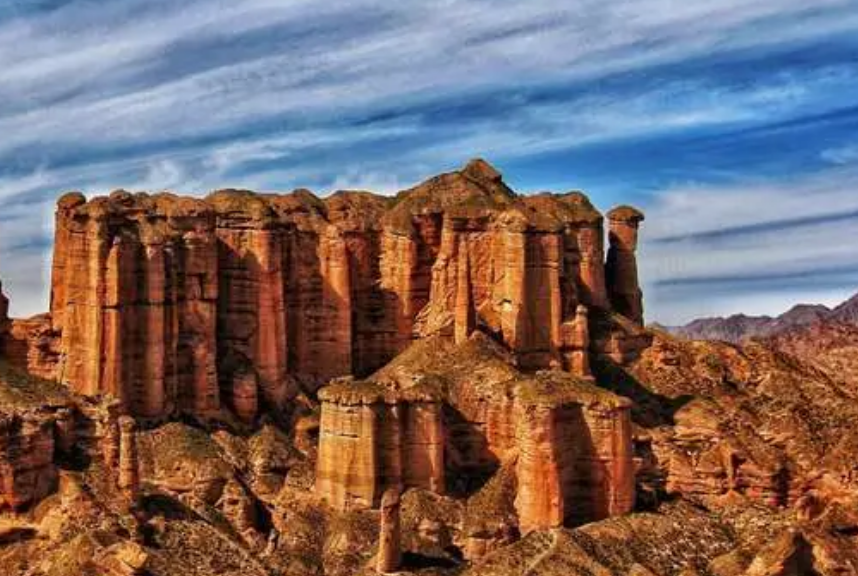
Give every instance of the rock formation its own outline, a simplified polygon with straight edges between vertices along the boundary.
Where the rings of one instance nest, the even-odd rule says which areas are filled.
[[[460,480],[487,478],[505,461],[516,458],[517,494],[515,502],[521,531],[564,525],[573,525],[630,511],[634,504],[634,479],[629,402],[576,377],[559,371],[523,375],[508,364],[501,348],[479,332],[460,345],[435,337],[418,342],[368,381],[342,381],[321,390],[322,414],[316,492],[337,508],[376,506],[382,492],[398,486],[423,488],[436,492],[468,493],[472,488]]]
[[[622,206],[612,209],[608,214],[610,225],[610,246],[608,254],[606,269],[607,282],[611,304],[615,310],[638,324],[643,325],[642,293],[639,285],[636,258],[639,223],[644,220],[643,214],[632,207]]]
[[[4,415],[0,418],[0,496],[0,509],[19,509],[31,504],[37,502],[53,491],[57,480],[57,469],[54,460],[54,438],[52,421],[34,414]]]
[[[401,562],[400,511],[400,497],[398,488],[390,488],[383,494],[381,505],[379,548],[377,559],[377,571],[382,574],[396,571],[399,567]]]
[[[345,380],[323,389],[320,393],[322,404],[318,461],[316,477],[316,491],[337,508],[377,507],[385,490],[402,487],[417,487],[443,493],[445,488],[444,439],[440,400],[437,393],[428,388],[414,387],[405,394],[397,394],[376,383]]]
[[[123,415],[119,420],[119,447],[118,470],[118,487],[133,500],[139,492],[139,467],[136,437],[136,424],[133,418]]]
[[[123,412],[152,420],[183,412],[206,418],[226,406],[249,425],[262,410],[286,408],[301,386],[313,389],[335,376],[371,374],[408,346],[416,337],[441,334],[463,342],[476,328],[488,332],[515,352],[519,365],[528,369],[563,367],[580,375],[588,374],[588,347],[617,347],[616,338],[628,331],[609,321],[598,338],[589,338],[588,316],[611,317],[611,307],[639,324],[642,320],[634,254],[639,213],[628,207],[611,212],[610,282],[606,285],[602,217],[581,193],[517,196],[488,163],[475,159],[462,170],[435,177],[390,199],[363,192],[338,192],[322,201],[303,189],[284,195],[267,195],[238,190],[219,190],[202,199],[119,191],[87,201],[81,193],[69,193],[58,199],[50,314],[13,324],[9,356],[33,374],[54,378],[85,395],[110,394],[121,402]],[[621,352],[623,359],[633,358],[647,342],[633,339]]]
[[[476,160],[458,172],[444,174],[388,199],[365,192],[338,192],[322,201],[303,189],[283,196],[222,189],[203,199],[121,192],[89,200],[74,192],[59,199],[50,314],[9,322],[0,297],[0,574],[145,574],[155,576],[296,574],[341,576],[396,571],[406,574],[583,574],[653,576],[858,573],[858,402],[858,329],[848,324],[855,302],[837,308],[841,322],[814,325],[744,345],[680,340],[644,327],[635,253],[640,213],[624,206],[608,213],[610,245],[605,262],[603,218],[581,193],[516,195],[487,163]]]

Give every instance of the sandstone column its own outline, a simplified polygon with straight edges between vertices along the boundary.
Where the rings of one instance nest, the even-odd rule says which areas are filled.
[[[605,282],[604,250],[603,227],[601,218],[597,221],[583,223],[578,232],[578,244],[580,252],[579,270],[581,286],[581,299],[586,305],[607,308],[608,304]]]
[[[352,373],[352,309],[350,273],[346,243],[342,235],[336,227],[332,225],[325,230],[320,239],[319,250],[320,269],[323,283],[322,288],[323,307],[327,310],[329,325],[325,327],[328,335],[323,356],[327,369],[319,371],[329,377],[341,376]]]
[[[396,331],[393,348],[390,353],[397,353],[407,347],[412,338],[414,319],[417,311],[415,305],[414,275],[418,267],[418,247],[416,239],[410,234],[400,233],[391,227],[384,229],[381,240],[380,273],[381,288],[386,297],[386,312],[393,314]]]
[[[644,220],[643,214],[634,208],[627,206],[619,206],[608,213],[610,224],[610,247],[608,255],[606,270],[610,298],[613,309],[638,324],[643,325],[642,293],[639,284],[635,252],[637,245],[639,223]]]
[[[167,351],[165,313],[166,290],[165,281],[165,253],[164,238],[156,233],[147,235],[144,241],[145,298],[144,319],[144,370],[144,388],[141,400],[142,408],[142,415],[149,417],[158,417],[163,415],[166,402],[165,389],[165,363]]]
[[[65,194],[58,199],[55,217],[55,224],[54,247],[52,264],[50,306],[52,325],[55,329],[62,329],[67,301],[67,293],[69,281],[67,273],[73,264],[69,258],[72,250],[73,240],[73,214],[76,208],[86,203],[84,195],[78,192],[70,192]]]
[[[555,424],[555,410],[552,406],[538,405],[518,405],[516,409],[517,413],[516,438],[519,450],[516,467],[517,481],[517,491],[514,504],[519,518],[520,528],[523,534],[536,529],[544,529],[562,525],[564,518],[564,500],[562,490],[562,475],[555,452],[558,441]]]
[[[378,404],[371,398],[352,398],[345,394],[332,393],[324,388],[319,396],[322,401],[315,492],[333,507],[341,511],[356,507],[370,508],[378,504],[379,474]]]
[[[107,469],[112,469],[118,466],[120,447],[120,437],[117,422],[113,416],[108,416],[102,422],[103,427],[102,432],[101,445],[104,462]]]
[[[454,336],[457,344],[467,341],[474,328],[475,323],[471,290],[469,255],[466,241],[460,237],[458,251],[454,319]]]
[[[564,323],[564,368],[577,376],[586,377],[591,376],[589,361],[589,349],[590,343],[588,309],[583,305],[577,305],[574,321]]]
[[[512,350],[521,350],[529,325],[525,308],[528,296],[526,289],[526,222],[511,220],[502,231],[496,257],[499,262],[498,266],[502,271],[502,280],[496,288],[495,300],[502,303],[500,307],[500,318],[503,340]]]
[[[615,406],[599,405],[590,405],[584,411],[584,417],[592,447],[587,459],[591,466],[589,483],[592,517],[585,520],[599,520],[610,516],[626,514],[633,509],[635,498],[635,486],[632,437],[632,425],[630,413],[631,402],[625,399]]]
[[[401,562],[400,505],[400,496],[398,487],[393,487],[384,492],[381,504],[381,518],[379,544],[379,549],[377,559],[377,572],[382,573],[388,573],[396,571],[399,567]]]
[[[254,354],[256,370],[259,376],[260,395],[273,406],[282,407],[293,393],[286,385],[287,361],[286,305],[284,300],[283,245],[282,237],[277,231],[267,230],[254,231],[250,239],[253,253],[257,261],[259,285],[257,291],[257,304],[258,328],[252,341],[255,346]]]
[[[218,410],[220,406],[220,395],[217,377],[216,354],[218,279],[218,263],[217,244],[213,228],[202,231],[189,231],[182,236],[182,265],[184,269],[184,296],[179,309],[179,332],[178,353],[180,384],[184,398],[183,407],[197,414],[207,414]]]
[[[403,455],[404,468],[402,477],[406,486],[424,488],[438,494],[445,493],[444,437],[442,409],[440,401],[427,400],[410,402],[406,410],[407,418],[404,432]]]
[[[133,418],[129,416],[121,416],[119,420],[120,436],[119,469],[118,487],[131,499],[136,498],[139,488],[138,458],[136,440],[136,424]]]

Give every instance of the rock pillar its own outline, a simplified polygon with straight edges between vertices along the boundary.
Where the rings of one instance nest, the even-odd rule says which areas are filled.
[[[578,244],[580,252],[579,273],[580,277],[581,299],[586,305],[607,308],[608,302],[605,281],[603,226],[601,219],[597,221],[585,223],[578,231]]]
[[[139,487],[138,458],[136,440],[136,424],[133,418],[128,416],[121,416],[119,420],[120,439],[118,487],[132,499],[136,497]]]
[[[108,469],[112,469],[118,467],[120,444],[118,425],[115,419],[108,417],[103,422],[103,432],[101,448],[105,465]]]
[[[639,285],[635,251],[637,247],[638,231],[639,223],[644,220],[643,214],[636,209],[626,206],[621,206],[612,210],[608,214],[610,225],[609,239],[610,243],[606,270],[610,300],[614,310],[640,325],[643,325],[642,293]]]
[[[474,328],[474,315],[471,291],[469,258],[467,244],[461,240],[459,244],[454,319],[454,335],[456,344],[466,341]]]
[[[590,343],[588,309],[582,305],[577,305],[574,321],[563,323],[564,369],[578,376],[586,377],[591,376],[589,361],[589,349]]]
[[[377,573],[388,573],[396,571],[399,567],[401,562],[400,523],[400,496],[398,488],[394,487],[387,490],[382,497],[379,545],[377,560]]]

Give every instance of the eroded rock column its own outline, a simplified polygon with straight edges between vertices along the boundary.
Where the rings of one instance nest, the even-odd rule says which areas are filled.
[[[119,468],[118,487],[131,499],[135,499],[139,491],[139,486],[138,457],[136,439],[136,424],[133,418],[128,416],[123,416],[119,418],[120,445],[119,456]]]
[[[456,343],[461,343],[467,340],[474,328],[475,322],[471,289],[469,259],[466,242],[461,240],[459,250],[459,255],[456,278],[456,289],[454,319],[454,337]]]
[[[589,351],[590,341],[588,311],[584,305],[577,305],[574,320],[563,323],[563,345],[564,369],[577,376],[586,377],[591,376],[589,357]]]
[[[327,399],[322,396],[319,448],[315,491],[336,509],[345,510],[355,506],[370,508],[377,503],[378,469],[378,443],[376,435],[376,411],[373,404],[336,402],[336,398]]]
[[[643,325],[643,316],[642,293],[639,284],[635,252],[637,248],[639,223],[644,220],[643,214],[634,208],[627,206],[619,206],[608,213],[610,225],[609,241],[610,245],[606,267],[607,285],[613,309],[640,325]]]
[[[601,219],[594,222],[589,222],[582,224],[578,232],[578,244],[580,252],[579,272],[580,276],[580,296],[583,303],[589,306],[608,308],[608,301],[605,280],[603,225]]]
[[[388,573],[396,571],[399,567],[401,562],[400,503],[399,488],[394,487],[385,491],[381,504],[381,512],[379,546],[376,569],[380,573]]]
[[[517,406],[517,422],[516,435],[519,452],[516,469],[518,487],[515,502],[521,532],[526,533],[535,529],[543,529],[562,525],[564,518],[564,500],[562,492],[560,464],[556,457],[555,416],[553,407],[536,405]]]

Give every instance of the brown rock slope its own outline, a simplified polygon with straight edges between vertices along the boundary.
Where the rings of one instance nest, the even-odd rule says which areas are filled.
[[[766,344],[791,355],[822,370],[849,390],[853,398],[858,391],[858,325],[837,321],[827,321],[783,332],[765,340]]]

